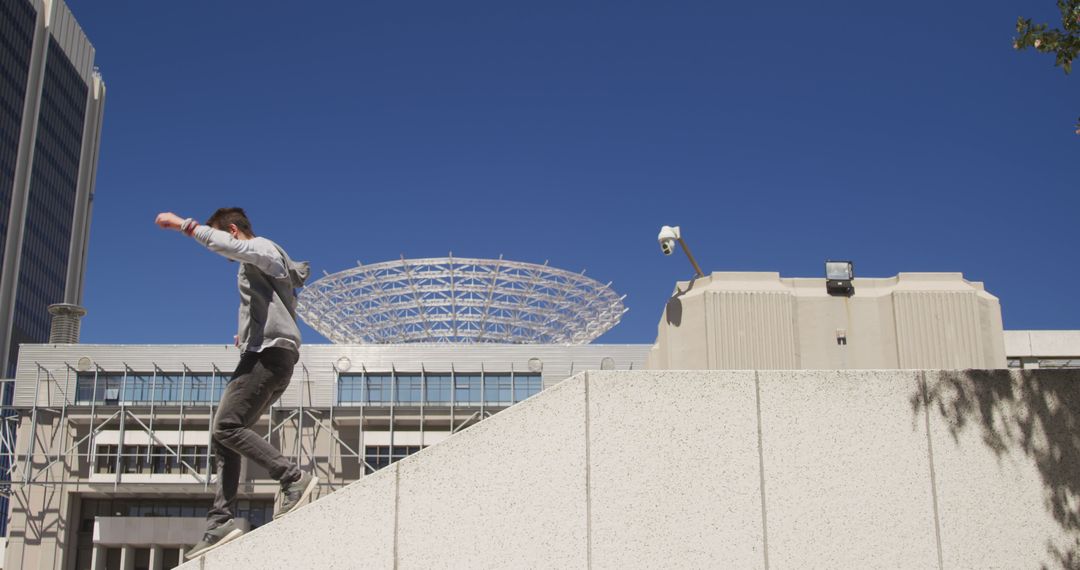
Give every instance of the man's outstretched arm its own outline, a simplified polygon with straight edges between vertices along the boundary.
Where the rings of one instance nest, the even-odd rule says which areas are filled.
[[[183,219],[170,211],[157,215],[156,223],[160,228],[179,231],[194,238],[209,249],[229,259],[253,264],[268,275],[275,277],[284,277],[286,273],[283,261],[275,247],[259,247],[249,239],[238,239],[226,232],[199,224],[192,218]]]

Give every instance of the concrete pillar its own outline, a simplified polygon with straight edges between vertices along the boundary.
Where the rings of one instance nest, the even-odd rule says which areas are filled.
[[[182,565],[185,561],[185,559],[187,548],[186,546],[181,546],[179,549],[179,561]]]
[[[79,305],[82,301],[82,295],[90,220],[100,143],[105,94],[105,87],[100,75],[95,70],[89,83],[76,195],[64,297],[64,303]]]
[[[135,554],[135,550],[133,546],[125,545],[122,548],[120,565],[122,570],[134,570]]]
[[[163,548],[159,545],[152,545],[150,551],[150,559],[149,564],[150,570],[163,570]]]
[[[93,548],[91,564],[91,570],[105,570],[107,558],[107,550],[105,546],[96,543]]]

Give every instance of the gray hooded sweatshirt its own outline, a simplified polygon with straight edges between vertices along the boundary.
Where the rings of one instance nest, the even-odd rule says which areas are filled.
[[[296,323],[296,289],[303,286],[310,274],[309,263],[292,261],[282,248],[267,238],[256,237],[246,240],[235,239],[229,233],[199,224],[193,231],[193,237],[209,249],[227,258],[240,262],[238,273],[238,287],[241,299],[239,314],[238,343],[242,351],[260,351],[266,348],[286,348],[298,354],[301,343],[301,336]]]

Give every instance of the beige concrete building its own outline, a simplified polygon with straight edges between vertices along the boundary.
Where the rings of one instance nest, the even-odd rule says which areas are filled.
[[[715,273],[699,279],[678,283],[659,323],[656,344],[649,355],[649,369],[924,369],[1003,368],[1007,364],[999,299],[986,292],[982,283],[970,282],[957,273],[902,273],[896,277],[853,279],[854,295],[830,294],[825,278],[781,278],[778,273]]]

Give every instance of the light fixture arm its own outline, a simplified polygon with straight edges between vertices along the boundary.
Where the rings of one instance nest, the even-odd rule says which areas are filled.
[[[689,248],[684,240],[680,236],[677,240],[694,268],[696,272],[696,277],[704,277],[704,274],[695,259],[691,253]]]

